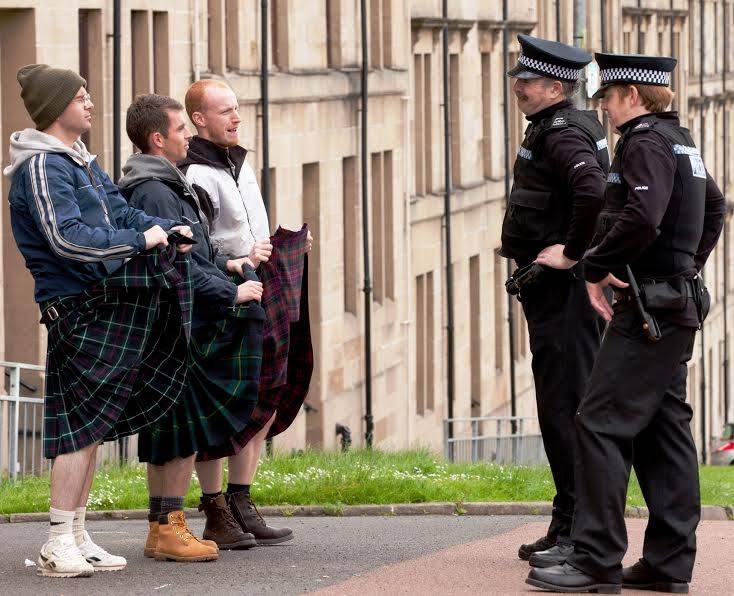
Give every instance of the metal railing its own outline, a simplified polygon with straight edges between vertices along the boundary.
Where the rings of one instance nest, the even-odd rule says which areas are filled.
[[[482,461],[501,464],[544,465],[547,460],[537,418],[533,417],[477,417],[475,418],[456,418],[444,420],[444,450],[447,460],[455,462],[478,462]],[[449,438],[449,427],[453,429],[453,436]]]
[[[20,475],[41,473],[49,469],[49,462],[42,457],[43,397],[21,396],[21,387],[25,385],[21,380],[21,371],[41,373],[45,370],[43,366],[8,362],[0,362],[0,367],[4,369],[9,379],[7,393],[0,394],[0,471],[14,480]]]
[[[28,394],[43,394],[43,374],[45,370],[44,366],[10,362],[0,362],[0,368],[4,369],[7,380],[7,392],[0,393],[0,478],[7,477],[14,480],[26,475],[37,475],[49,472],[52,463],[43,457],[43,434],[44,398]],[[137,437],[127,437],[101,445],[97,452],[97,466],[110,462],[124,463],[137,457]],[[34,387],[21,378],[21,373],[39,375],[39,387]],[[22,390],[26,391],[26,395],[21,395]]]

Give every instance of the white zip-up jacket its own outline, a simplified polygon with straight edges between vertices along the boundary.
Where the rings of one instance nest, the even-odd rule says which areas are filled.
[[[224,148],[198,136],[194,136],[190,142],[187,158],[178,165],[184,171],[189,182],[203,188],[208,194],[212,204],[211,237],[217,245],[220,253],[233,257],[248,256],[256,240],[268,239],[270,235],[269,222],[260,190],[253,169],[245,160],[246,150],[239,146]]]

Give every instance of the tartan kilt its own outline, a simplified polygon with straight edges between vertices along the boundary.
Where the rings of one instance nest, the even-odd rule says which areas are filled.
[[[80,295],[61,298],[58,302],[65,313],[48,325],[48,343],[46,369],[46,393],[44,403],[44,454],[48,459],[79,450],[94,443],[112,440],[135,433],[156,421],[170,409],[182,393],[185,380],[193,294],[188,257],[172,251],[155,251],[134,257],[119,269]]]
[[[197,460],[208,461],[236,454],[259,432],[277,412],[277,416],[268,432],[269,437],[276,436],[289,428],[299,412],[307,395],[313,371],[314,361],[310,328],[308,293],[308,258],[304,256],[303,273],[299,299],[300,311],[298,320],[289,325],[287,349],[283,383],[277,386],[260,384],[256,406],[246,427],[240,432],[232,436],[228,443],[203,450],[197,455]],[[264,360],[274,354],[267,349],[270,344],[266,341]],[[266,325],[273,324],[273,319],[266,318]],[[276,376],[268,376],[268,381],[272,381]],[[266,317],[272,312],[266,308]],[[267,292],[267,287],[264,280],[264,287]],[[265,303],[265,293],[262,302]],[[271,346],[277,346],[276,341]]]
[[[189,373],[185,395],[171,411],[154,425],[146,428],[139,435],[138,452],[140,461],[161,465],[177,457],[184,458],[207,449],[211,445],[225,445],[248,424],[256,402],[261,365],[264,311],[256,301],[230,308],[224,317],[207,326],[194,331],[190,345],[189,362]]]

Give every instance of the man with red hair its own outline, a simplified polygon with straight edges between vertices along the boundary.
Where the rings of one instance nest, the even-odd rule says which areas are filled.
[[[179,164],[189,181],[204,189],[211,203],[212,221],[211,237],[222,254],[234,258],[247,256],[256,268],[270,259],[273,251],[267,212],[252,168],[245,160],[247,151],[239,145],[238,131],[241,122],[236,95],[225,82],[213,80],[201,80],[194,83],[186,93],[185,104],[188,115],[198,132],[190,141],[187,158]],[[228,484],[225,496],[228,506],[244,532],[253,534],[259,545],[274,544],[290,540],[294,537],[291,528],[273,528],[266,524],[253,504],[250,494],[250,487],[258,466],[260,454],[275,417],[274,412],[255,432],[234,437],[225,445],[211,445],[212,449],[197,455],[196,471],[202,488],[201,506],[207,518],[207,527],[217,525],[221,510],[210,505],[221,496],[223,478],[221,457],[228,456]]]

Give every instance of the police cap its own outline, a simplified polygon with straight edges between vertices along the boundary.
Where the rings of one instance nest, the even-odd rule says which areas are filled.
[[[600,85],[593,97],[598,99],[604,96],[605,89],[616,84],[635,84],[661,86],[666,86],[670,84],[671,74],[677,63],[677,59],[670,57],[662,57],[639,55],[619,55],[603,53],[596,53],[595,57],[600,70]]]
[[[592,56],[584,50],[555,41],[545,40],[521,34],[517,38],[521,46],[521,52],[516,66],[506,73],[511,77],[529,79],[543,77],[566,81],[575,81],[579,79],[584,66],[591,62]]]

